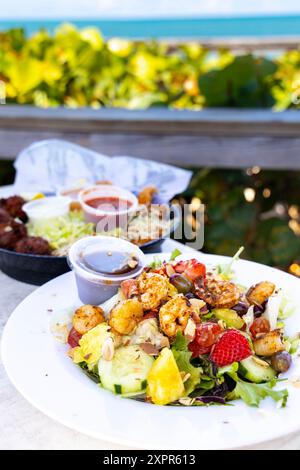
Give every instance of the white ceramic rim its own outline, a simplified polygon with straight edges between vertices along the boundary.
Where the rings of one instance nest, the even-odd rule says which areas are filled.
[[[73,271],[80,276],[92,282],[107,281],[111,281],[111,284],[119,284],[124,280],[138,276],[142,271],[146,263],[145,255],[139,247],[126,240],[116,237],[97,235],[82,238],[78,240],[70,247],[68,255],[68,261],[69,265]],[[140,269],[133,274],[129,273],[125,275],[113,276],[97,274],[94,274],[87,271],[81,266],[77,264],[76,258],[80,249],[83,248],[89,244],[94,245],[99,243],[101,249],[101,242],[107,244],[111,244],[111,247],[115,247],[119,250],[123,250],[127,252],[136,254],[138,257],[141,265]]]
[[[96,185],[87,187],[81,190],[78,195],[78,199],[84,211],[88,213],[97,217],[110,216],[124,215],[129,214],[136,211],[138,206],[138,200],[136,196],[131,192],[124,188],[118,186],[112,185],[106,184],[108,185],[101,184],[103,185]],[[85,197],[89,192],[92,197],[92,194],[96,194],[98,193],[100,197],[102,196],[107,197],[114,196],[118,197],[123,198],[131,202],[132,204],[128,209],[115,211],[103,211],[90,207],[85,201]]]

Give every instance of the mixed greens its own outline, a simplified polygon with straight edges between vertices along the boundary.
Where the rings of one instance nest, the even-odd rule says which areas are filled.
[[[131,279],[123,282],[117,295],[101,306],[84,305],[75,311],[67,340],[71,348],[67,354],[102,387],[116,394],[160,405],[189,406],[201,406],[213,404],[224,405],[241,398],[248,406],[258,406],[264,398],[271,397],[278,407],[285,407],[289,392],[283,387],[278,390],[276,385],[282,381],[280,374],[287,371],[291,365],[299,343],[299,333],[289,338],[284,333],[284,320],[296,310],[290,300],[271,281],[261,281],[247,289],[241,287],[232,281],[234,275],[232,267],[242,250],[241,248],[230,264],[208,268],[195,259],[177,261],[179,251],[174,252],[169,261],[154,260],[137,279]]]

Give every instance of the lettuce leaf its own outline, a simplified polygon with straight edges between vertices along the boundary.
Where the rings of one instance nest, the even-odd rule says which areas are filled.
[[[220,264],[216,266],[216,272],[225,280],[229,280],[233,278],[234,277],[234,273],[232,269],[233,263],[241,258],[239,258],[239,257],[242,252],[244,251],[244,247],[242,245],[236,253],[232,258],[230,262],[225,264]]]
[[[250,406],[259,406],[261,400],[269,396],[276,402],[278,407],[285,407],[287,402],[288,394],[288,389],[278,390],[274,390],[273,388],[276,384],[278,380],[275,379],[269,382],[260,384],[248,383],[241,380],[238,380],[234,393],[235,398],[241,398],[244,402]]]
[[[177,248],[173,250],[171,254],[170,259],[169,261],[173,261],[174,260],[183,253],[178,249]]]
[[[277,404],[278,407],[285,407],[287,402],[288,394],[288,389],[278,390],[274,390],[275,385],[277,384],[278,380],[274,379],[272,381],[260,384],[246,382],[239,378],[237,374],[238,367],[238,363],[234,363],[229,366],[225,367],[219,369],[218,375],[227,374],[236,382],[236,386],[234,389],[227,397],[230,400],[241,398],[246,404],[250,406],[254,406],[258,407],[261,401],[262,400],[267,397],[271,397]]]
[[[180,372],[185,372],[186,374],[190,374],[190,376],[186,382],[184,382],[186,396],[195,390],[195,388],[200,384],[202,368],[193,366],[190,361],[192,354],[188,349],[188,343],[184,337],[181,332],[179,332],[172,346],[172,352]]]

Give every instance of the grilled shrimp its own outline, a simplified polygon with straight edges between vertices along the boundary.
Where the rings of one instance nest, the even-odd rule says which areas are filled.
[[[172,287],[169,282],[167,277],[159,274],[153,273],[144,273],[138,278],[140,298],[144,309],[147,310],[154,309],[160,306],[161,303],[168,298],[170,287]]]
[[[132,334],[138,324],[143,318],[143,308],[141,302],[135,299],[129,299],[119,303],[111,310],[109,320],[109,324],[113,330],[122,335],[127,335]]]
[[[82,335],[84,334],[99,324],[105,321],[104,314],[103,310],[99,307],[87,304],[77,309],[74,314],[72,322],[73,326],[78,333]]]
[[[246,294],[246,297],[249,303],[253,305],[262,305],[273,293],[276,287],[274,284],[268,281],[263,281],[251,287],[250,287]]]
[[[236,305],[238,302],[241,294],[237,286],[233,283],[229,281],[216,279],[212,277],[211,278],[207,277],[205,284],[196,285],[195,289],[197,296],[211,306],[217,308],[230,308]]]
[[[257,338],[253,341],[253,345],[255,353],[259,356],[271,356],[275,353],[284,350],[285,348],[282,338],[281,330],[274,330],[267,333]]]
[[[160,326],[162,331],[169,337],[175,337],[178,331],[183,332],[187,325],[189,319],[193,313],[193,309],[188,300],[184,296],[183,294],[177,294],[160,308],[159,315]]]
[[[135,279],[130,279],[122,281],[121,286],[121,291],[127,300],[133,297],[138,296],[139,292],[138,285],[138,281]]]

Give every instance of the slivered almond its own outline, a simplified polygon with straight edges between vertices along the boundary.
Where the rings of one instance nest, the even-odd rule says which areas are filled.
[[[196,331],[196,325],[194,321],[190,318],[188,321],[184,331],[184,335],[187,339],[191,341],[194,339]]]
[[[114,343],[112,338],[110,337],[109,337],[105,339],[105,340],[102,347],[102,357],[107,361],[111,361],[113,358],[115,349],[114,348]]]
[[[191,376],[191,374],[190,373],[186,373],[182,379],[183,383],[185,383]]]
[[[194,403],[195,399],[193,398],[187,397],[183,397],[178,400],[180,404],[181,404],[185,406],[190,406]]]
[[[74,357],[74,349],[76,348],[70,348],[67,352],[67,354],[73,361]]]
[[[128,262],[128,266],[132,269],[136,267],[138,263],[139,262],[135,259],[130,259]]]
[[[265,361],[255,356],[252,356],[254,362],[255,362],[259,365],[264,366],[262,367],[268,368],[269,366],[269,364]]]
[[[161,344],[161,348],[168,347],[166,348],[170,348],[170,346],[169,339],[167,337],[163,336],[161,339],[160,346]]]
[[[227,324],[222,320],[218,320],[218,324],[222,329],[226,329]]]

